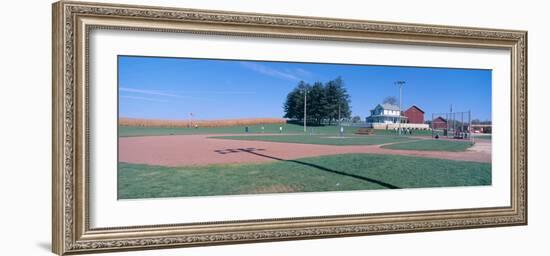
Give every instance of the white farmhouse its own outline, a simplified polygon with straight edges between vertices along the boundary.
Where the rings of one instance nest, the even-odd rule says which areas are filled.
[[[378,104],[374,109],[370,111],[370,116],[366,118],[366,123],[368,127],[376,129],[397,129],[397,128],[418,130],[416,129],[424,130],[429,129],[429,125],[422,123],[411,123],[408,121],[408,117],[404,115],[404,113],[400,111],[399,106],[391,104]]]
[[[399,106],[385,103],[386,104],[378,104],[374,109],[370,111],[371,115],[365,119],[367,123],[376,123],[387,124],[404,123],[406,118],[406,117],[400,114]]]

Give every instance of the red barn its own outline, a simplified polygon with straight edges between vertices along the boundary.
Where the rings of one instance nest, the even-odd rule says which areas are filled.
[[[404,111],[404,115],[407,119],[408,124],[409,123],[418,124],[423,124],[424,122],[424,111],[422,110],[418,107],[414,105],[407,109],[408,110]]]
[[[442,116],[438,117],[432,121],[432,128],[435,129],[447,129],[447,120],[443,118],[441,117]]]

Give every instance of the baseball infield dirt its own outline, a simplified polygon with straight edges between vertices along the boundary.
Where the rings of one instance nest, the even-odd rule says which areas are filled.
[[[219,164],[258,163],[280,160],[287,160],[308,157],[352,153],[386,154],[393,155],[401,155],[432,158],[491,163],[490,141],[478,141],[472,149],[463,152],[396,150],[380,148],[384,145],[337,146],[327,145],[295,144],[274,142],[235,140],[208,138],[212,136],[229,136],[233,134],[217,134],[215,135],[178,135],[162,136],[128,137],[119,138],[119,162],[165,166],[185,166]]]

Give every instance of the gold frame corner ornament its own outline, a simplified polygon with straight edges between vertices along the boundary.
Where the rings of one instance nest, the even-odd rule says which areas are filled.
[[[62,1],[53,4],[52,83],[53,139],[52,180],[53,217],[52,250],[59,255],[78,253],[239,243],[410,232],[520,225],[527,225],[527,31],[473,28],[307,17],[139,6]],[[279,38],[294,38],[314,40],[330,40],[484,48],[508,49],[511,53],[511,206],[501,207],[335,216],[317,216],[297,218],[166,225],[93,229],[88,224],[88,204],[87,183],[88,161],[88,115],[87,96],[88,35],[92,29],[108,29],[215,34]]]

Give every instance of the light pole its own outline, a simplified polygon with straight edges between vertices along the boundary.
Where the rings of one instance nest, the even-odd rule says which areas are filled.
[[[304,87],[303,91],[304,93],[304,133],[306,132],[307,128],[307,88]]]
[[[338,106],[338,125],[341,126],[341,105],[339,101]]]
[[[449,133],[452,130],[449,128],[453,128],[453,133],[454,131],[454,118],[453,113],[452,104],[450,104],[450,117],[448,120],[448,123],[452,123],[451,124],[451,126],[448,125],[447,129]],[[450,118],[450,122],[449,121]]]
[[[338,103],[338,118],[339,134],[341,138],[343,135],[343,126],[341,124],[341,104],[339,100]]]
[[[398,127],[399,131],[399,135],[403,134],[402,133],[401,128],[401,122],[402,122],[401,118],[402,102],[402,89],[405,84],[405,81],[397,81],[393,83],[399,86],[399,111],[398,115],[399,115],[398,121],[399,123]]]

